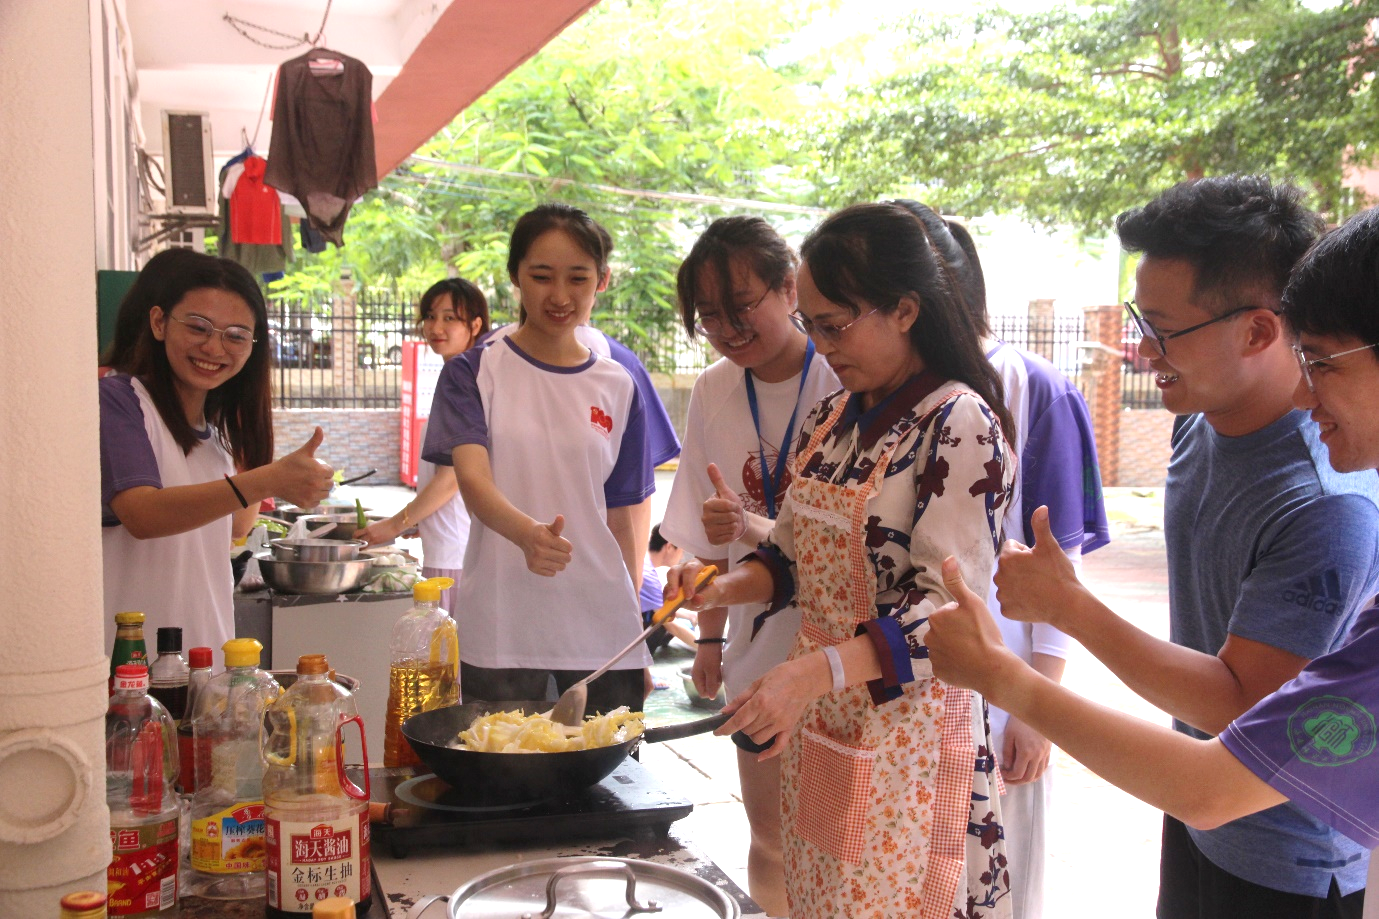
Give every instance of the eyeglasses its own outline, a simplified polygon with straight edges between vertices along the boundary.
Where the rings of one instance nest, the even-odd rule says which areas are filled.
[[[1303,379],[1310,391],[1316,392],[1311,370],[1315,367],[1324,367],[1327,362],[1339,357],[1344,356],[1379,347],[1379,343],[1374,343],[1336,353],[1328,356],[1310,359],[1306,356],[1299,344],[1293,344],[1292,349],[1300,368]]]
[[[805,316],[797,310],[791,313],[790,317],[795,326],[809,336],[817,341],[824,341],[834,345],[840,341],[844,333],[850,328],[865,319],[880,311],[874,307],[872,310],[843,325],[839,326],[826,323],[816,323]]]
[[[1151,349],[1160,357],[1166,357],[1166,342],[1228,319],[1244,312],[1263,308],[1250,305],[1240,307],[1206,321],[1166,335],[1160,334],[1143,316],[1136,307],[1133,301],[1126,301],[1124,305],[1138,328],[1143,338],[1149,341]]]
[[[184,320],[176,316],[168,315],[170,319],[178,322],[187,328],[188,332],[197,343],[206,343],[214,333],[219,333],[225,351],[237,354],[249,351],[256,340],[251,331],[241,326],[230,326],[224,329],[217,329],[209,320],[193,314],[189,319]]]
[[[723,314],[706,315],[700,314],[698,321],[693,325],[696,333],[715,338],[722,337],[728,330],[725,326],[725,322],[734,331],[740,331],[750,324],[750,315],[758,309],[772,290],[769,286],[764,293],[751,305],[739,308],[730,317]],[[695,310],[699,313],[699,308],[696,304]]]

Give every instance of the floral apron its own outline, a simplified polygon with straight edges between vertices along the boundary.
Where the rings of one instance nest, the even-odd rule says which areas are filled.
[[[807,707],[783,757],[781,777],[785,872],[792,919],[917,916],[923,919],[1010,916],[1009,899],[999,896],[1009,884],[968,883],[969,816],[976,796],[984,815],[995,805],[987,788],[973,788],[990,774],[974,772],[973,697],[969,691],[923,678],[904,688],[904,696],[876,707],[864,683],[826,694]],[[804,616],[790,658],[852,639],[861,623],[875,618],[876,573],[868,558],[864,529],[867,499],[880,488],[901,434],[879,459],[863,484],[838,485],[796,475],[790,490],[797,564],[797,604]],[[843,399],[798,455],[804,462],[832,432],[848,401]],[[991,839],[995,849],[976,843],[976,873],[1005,862],[1000,839]],[[938,407],[958,393],[946,392],[926,398],[920,408]]]

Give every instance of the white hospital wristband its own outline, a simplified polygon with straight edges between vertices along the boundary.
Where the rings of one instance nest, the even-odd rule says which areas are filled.
[[[845,682],[844,669],[841,657],[836,647],[832,646],[826,646],[821,649],[828,661],[832,676],[832,692],[839,692],[845,688]]]

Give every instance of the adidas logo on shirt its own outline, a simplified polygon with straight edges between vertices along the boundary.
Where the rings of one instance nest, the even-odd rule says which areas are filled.
[[[1310,610],[1334,616],[1341,611],[1341,603],[1344,598],[1335,569],[1311,576],[1305,581],[1297,582],[1283,592],[1283,598],[1288,602]]]

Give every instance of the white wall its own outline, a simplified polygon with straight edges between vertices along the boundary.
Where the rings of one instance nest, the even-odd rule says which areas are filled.
[[[100,0],[5,0],[0,3],[0,231],[0,437],[0,723],[0,916],[55,916],[60,895],[75,889],[104,889],[104,866],[109,861],[108,816],[104,801],[103,716],[106,703],[101,584],[96,377],[95,272],[97,248],[93,124],[105,115],[93,112],[92,23],[101,21]]]

